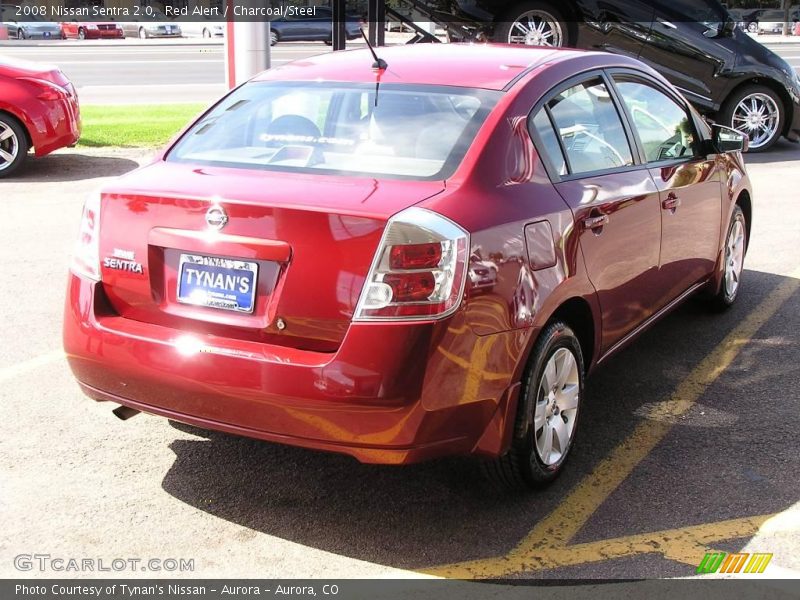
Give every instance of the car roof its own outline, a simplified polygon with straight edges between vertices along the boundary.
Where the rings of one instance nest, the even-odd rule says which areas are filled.
[[[376,48],[377,55],[388,63],[388,67],[380,76],[381,83],[394,83],[454,86],[495,90],[503,90],[530,69],[551,62],[558,62],[572,57],[588,55],[585,51],[499,44],[468,44],[422,44],[391,46]],[[377,72],[371,68],[374,60],[368,48],[339,52],[331,52],[299,60],[265,71],[256,77],[256,81],[282,80],[287,81],[335,81],[375,83]]]

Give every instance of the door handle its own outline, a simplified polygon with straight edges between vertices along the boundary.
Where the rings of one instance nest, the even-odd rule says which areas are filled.
[[[668,210],[674,213],[681,204],[681,200],[675,194],[670,194],[662,203],[662,207],[664,210]]]
[[[599,215],[584,219],[583,224],[585,229],[595,230],[599,229],[608,224],[609,220],[608,215]]]

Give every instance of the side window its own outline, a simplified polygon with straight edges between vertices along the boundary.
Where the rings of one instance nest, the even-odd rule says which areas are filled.
[[[567,168],[565,159],[551,122],[545,109],[540,109],[530,123],[532,130],[536,133],[542,147],[539,150],[541,154],[545,155],[550,164],[558,175],[562,176],[567,174]]]
[[[637,81],[619,79],[616,84],[620,94],[632,118],[645,152],[648,163],[696,156],[697,152],[698,140],[693,123],[688,112],[668,96],[651,86]]]
[[[600,78],[595,78],[563,91],[546,104],[549,110],[565,151],[570,173],[579,174],[633,165],[632,153],[621,120],[608,90]]]

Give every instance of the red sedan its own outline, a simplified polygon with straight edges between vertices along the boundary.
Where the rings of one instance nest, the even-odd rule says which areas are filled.
[[[123,29],[119,24],[112,22],[103,23],[99,22],[85,22],[72,21],[61,23],[62,33],[66,39],[124,39]]]
[[[77,94],[73,85],[57,67],[25,61],[16,60],[0,56],[0,178],[11,175],[26,159],[29,149],[33,148],[35,156],[40,157],[62,147],[74,145],[80,137],[81,125]]]
[[[63,340],[72,370],[88,397],[122,404],[116,414],[124,418],[143,411],[199,426],[282,443],[349,454],[366,463],[409,463],[443,455],[472,454],[490,458],[488,471],[513,488],[549,483],[561,470],[572,446],[580,414],[585,375],[694,292],[705,291],[716,307],[728,307],[738,296],[750,224],[752,194],[741,156],[746,139],[735,131],[710,127],[661,76],[633,59],[601,53],[517,47],[451,44],[380,48],[377,64],[367,50],[318,56],[270,70],[230,94],[196,121],[150,165],[126,175],[87,201],[68,286]]]

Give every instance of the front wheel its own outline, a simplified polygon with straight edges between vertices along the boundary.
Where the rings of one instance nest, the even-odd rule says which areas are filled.
[[[494,35],[494,41],[502,43],[519,44],[539,46],[561,47],[567,45],[568,39],[566,24],[560,12],[548,3],[536,1],[537,2],[525,2],[517,5],[506,13],[497,24]]]
[[[0,178],[8,176],[18,169],[25,160],[29,148],[26,134],[21,124],[13,118],[5,114],[0,113]]]
[[[724,310],[733,305],[740,291],[744,260],[747,247],[747,225],[745,216],[738,204],[734,209],[725,242],[723,260],[723,274],[720,289],[711,299],[712,307],[718,310]]]
[[[720,123],[744,134],[749,138],[749,152],[760,152],[771,148],[781,136],[785,120],[785,108],[782,100],[774,91],[767,87],[755,85],[745,87],[734,93],[724,102],[719,119]]]
[[[551,483],[561,472],[574,443],[584,386],[584,362],[579,341],[570,327],[562,322],[554,322],[543,330],[534,348],[521,390],[512,445],[508,452],[495,460],[484,463],[486,475],[501,487],[513,490],[539,488]]]

